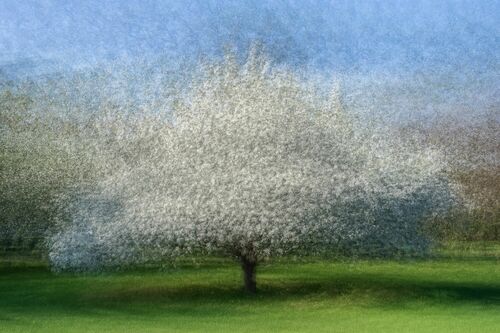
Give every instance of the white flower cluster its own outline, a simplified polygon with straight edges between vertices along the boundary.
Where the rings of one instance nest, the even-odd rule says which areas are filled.
[[[179,94],[172,104],[173,118],[168,120],[153,111],[127,117],[112,112],[100,120],[99,133],[84,141],[96,163],[102,163],[102,175],[94,183],[82,185],[61,199],[73,223],[52,238],[50,257],[56,269],[86,270],[159,260],[186,253],[221,253],[257,262],[266,258],[287,254],[334,253],[381,256],[425,253],[428,243],[418,230],[423,219],[446,208],[452,199],[438,156],[435,152],[405,145],[352,120],[343,109],[336,92],[327,97],[288,69],[274,68],[254,49],[242,66],[231,54],[222,63],[206,64],[187,94]]]

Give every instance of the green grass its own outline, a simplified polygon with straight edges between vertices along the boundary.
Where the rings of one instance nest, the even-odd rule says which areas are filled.
[[[256,332],[500,332],[500,247],[496,245],[479,250],[451,248],[441,251],[439,257],[423,261],[375,261],[341,262],[312,260],[299,262],[277,262],[260,266],[258,272],[259,293],[253,297],[241,291],[240,268],[232,261],[220,259],[205,259],[196,264],[185,263],[163,272],[143,271],[97,275],[54,275],[42,263],[21,258],[0,260],[0,332]]]

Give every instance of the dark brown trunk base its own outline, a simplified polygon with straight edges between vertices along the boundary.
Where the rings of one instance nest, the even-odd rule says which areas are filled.
[[[256,273],[256,262],[248,259],[244,257],[240,258],[242,266],[243,271],[244,285],[245,291],[252,294],[256,293],[256,281],[255,277]]]

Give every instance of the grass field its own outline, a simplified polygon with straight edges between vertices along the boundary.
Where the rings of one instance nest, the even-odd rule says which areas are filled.
[[[276,262],[260,266],[258,272],[259,294],[252,296],[242,293],[239,266],[228,260],[206,259],[194,264],[185,263],[163,272],[142,271],[91,276],[53,275],[43,263],[21,259],[15,260],[11,258],[0,261],[0,332],[259,332],[500,332],[500,246],[476,250],[460,251],[456,249],[442,251],[438,257],[424,261],[332,262],[326,261]]]

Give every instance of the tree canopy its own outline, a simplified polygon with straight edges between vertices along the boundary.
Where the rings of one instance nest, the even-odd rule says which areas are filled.
[[[150,110],[125,117],[117,112],[111,112],[97,122],[104,131],[85,139],[85,145],[94,152],[94,161],[105,161],[102,176],[75,188],[60,199],[72,220],[52,240],[50,257],[56,269],[89,270],[159,260],[192,253],[217,253],[239,258],[245,271],[247,289],[255,290],[255,264],[267,258],[289,254],[337,254],[361,256],[419,255],[425,253],[428,243],[419,230],[423,219],[447,209],[453,198],[437,152],[409,145],[387,136],[359,120],[352,119],[341,103],[337,88],[328,94],[312,82],[303,80],[300,75],[283,67],[273,67],[255,47],[242,64],[229,52],[222,62],[204,64],[192,81],[187,92],[179,92],[171,101],[171,118]]]

